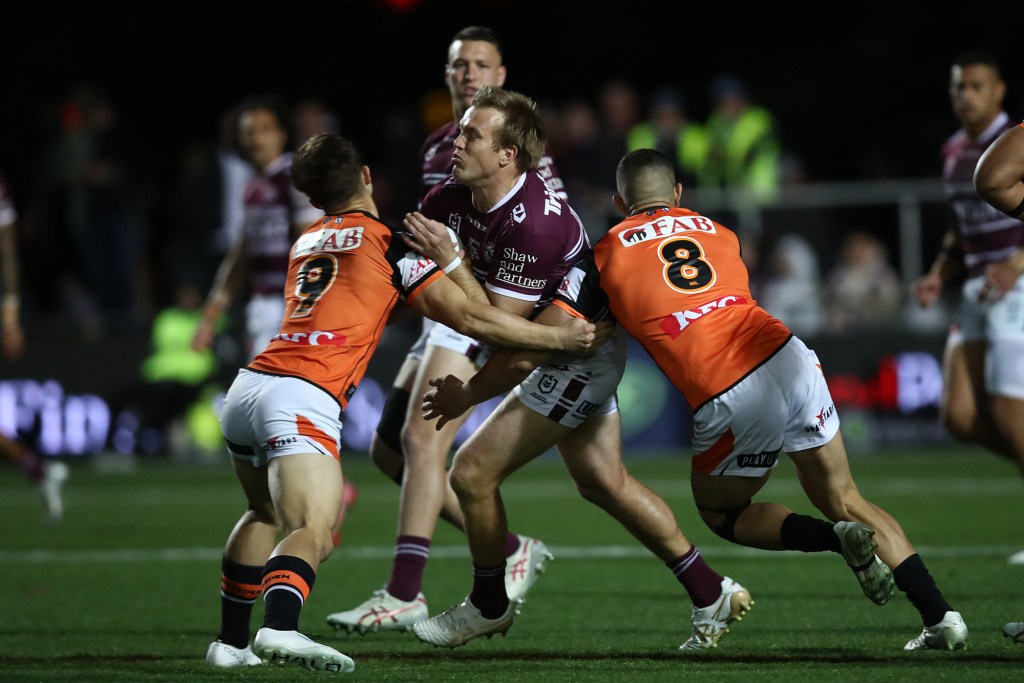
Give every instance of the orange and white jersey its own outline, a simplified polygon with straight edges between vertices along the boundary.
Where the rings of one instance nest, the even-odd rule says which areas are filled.
[[[775,353],[791,337],[790,329],[759,306],[750,294],[747,270],[742,260],[738,238],[731,230],[688,209],[662,207],[634,214],[610,230],[595,246],[592,254],[576,264],[565,280],[554,302],[569,311],[594,319],[606,305],[621,326],[640,342],[694,410],[729,389]]]
[[[412,300],[421,287],[444,275],[434,262],[409,249],[393,230],[368,213],[352,212],[325,216],[305,231],[292,246],[284,294],[286,307],[281,330],[248,367],[255,371],[301,378],[324,389],[335,397],[343,408],[356,389],[378,344],[389,315],[400,295]]]

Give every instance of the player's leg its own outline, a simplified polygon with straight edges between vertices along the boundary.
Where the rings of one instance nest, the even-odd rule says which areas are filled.
[[[334,548],[331,533],[341,502],[343,487],[341,468],[333,453],[309,452],[279,455],[268,462],[268,486],[285,536],[273,550],[264,568],[262,583],[265,607],[263,623],[254,640],[253,649],[267,663],[294,664],[317,671],[344,672],[354,670],[354,662],[341,652],[308,638],[298,631],[301,611],[313,588],[320,564],[329,557]]]
[[[465,601],[432,618],[414,625],[413,630],[420,639],[438,646],[455,647],[479,636],[506,632],[511,625],[518,602],[509,597],[506,586],[506,540],[508,533],[508,520],[499,487],[509,475],[531,460],[542,454],[571,430],[539,414],[525,405],[513,395],[509,395],[459,449],[453,462],[450,478],[463,510],[465,527],[474,569],[473,587]]]
[[[404,453],[400,483],[401,487],[398,528],[391,573],[386,585],[354,608],[329,614],[326,621],[335,628],[363,633],[381,630],[406,630],[428,615],[427,602],[422,590],[423,577],[437,520],[446,502],[457,510],[458,504],[449,485],[446,467],[450,450],[459,429],[470,413],[448,423],[442,431],[436,431],[434,423],[423,420],[420,402],[411,400],[411,396],[421,396],[429,390],[429,380],[449,374],[469,378],[475,371],[475,366],[464,350],[426,343],[423,355],[417,365],[399,436],[399,450],[389,447],[394,452]],[[385,433],[390,443],[394,421],[382,419],[383,430],[378,426],[379,443],[383,442]],[[394,416],[394,403],[388,413]]]
[[[558,450],[581,495],[613,517],[658,558],[662,560],[687,592],[692,604],[692,635],[680,648],[690,650],[715,647],[729,623],[741,619],[753,603],[749,593],[740,584],[715,572],[680,530],[672,511],[663,499],[628,473],[622,459],[620,413],[616,411],[589,418],[558,443]]]
[[[601,508],[618,521],[651,552],[665,563],[688,552],[692,547],[680,529],[671,510],[661,497],[633,477],[627,470],[622,460],[621,445],[620,412],[616,411],[591,417],[558,442],[557,447],[568,471],[582,497]]]
[[[986,342],[982,340],[965,341],[955,333],[950,339],[944,352],[943,367],[943,388],[940,409],[940,418],[952,437],[958,440],[977,444],[1005,458],[1013,457],[997,425],[990,414],[985,389],[985,374]]]
[[[379,424],[372,437],[370,448],[370,455],[375,465],[390,479],[401,487],[405,469],[405,458],[402,452],[402,435],[403,427],[410,412],[412,393],[422,356],[409,354],[400,368],[384,406]],[[440,518],[461,530],[462,526],[462,515],[456,496],[448,487],[440,514]]]

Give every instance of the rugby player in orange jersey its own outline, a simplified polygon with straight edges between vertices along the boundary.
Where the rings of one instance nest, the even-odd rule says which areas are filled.
[[[557,327],[534,323],[471,298],[454,282],[474,282],[472,273],[457,258],[443,268],[411,250],[377,219],[369,168],[363,165],[354,146],[336,133],[311,137],[296,153],[291,170],[294,185],[325,213],[298,238],[291,249],[285,290],[286,308],[280,333],[237,376],[226,395],[221,416],[222,432],[248,506],[227,539],[222,563],[220,632],[207,651],[207,662],[218,667],[249,666],[265,662],[297,665],[318,671],[343,672],[355,669],[351,658],[298,632],[300,612],[313,587],[318,567],[334,550],[331,533],[341,502],[343,485],[339,451],[342,412],[363,376],[393,307],[401,296],[418,312],[493,345],[581,352],[607,341],[611,326],[598,327],[583,320]],[[252,606],[262,591],[265,603],[264,619],[250,649],[249,626]]]
[[[669,159],[655,150],[643,149],[625,155],[616,169],[617,192],[613,202],[627,218],[609,231],[566,277],[554,305],[591,319],[607,308],[625,330],[641,343],[675,387],[686,397],[695,415],[691,485],[700,516],[716,534],[734,543],[767,550],[841,553],[874,603],[885,604],[898,586],[918,610],[925,628],[904,649],[959,649],[966,646],[967,630],[961,615],[949,606],[896,520],[862,496],[852,478],[835,409],[815,354],[752,299],[737,237],[730,229],[678,205],[682,192]],[[789,454],[808,498],[831,522],[800,514],[778,503],[751,501],[767,481],[782,450]],[[493,376],[464,384],[451,376],[432,382],[436,389],[424,397],[425,417],[448,417],[501,390]],[[458,457],[452,468],[453,483],[463,475]]]

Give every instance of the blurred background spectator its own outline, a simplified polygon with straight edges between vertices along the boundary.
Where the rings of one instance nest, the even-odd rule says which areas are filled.
[[[841,334],[893,325],[898,323],[903,297],[903,287],[895,269],[889,262],[885,247],[877,238],[863,231],[854,231],[845,238],[839,253],[839,261],[827,276],[825,294],[826,330],[831,333]]]

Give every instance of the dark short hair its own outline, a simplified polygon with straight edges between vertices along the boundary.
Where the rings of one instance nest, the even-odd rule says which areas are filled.
[[[451,42],[453,43],[458,40],[467,41],[478,41],[490,43],[494,46],[499,55],[502,55],[502,46],[496,32],[488,27],[480,26],[467,26],[456,33]]]
[[[306,194],[313,203],[323,207],[327,207],[348,201],[362,190],[361,170],[363,165],[359,151],[351,141],[336,133],[322,133],[313,136],[303,143],[295,153],[290,169],[291,179],[295,188]]]
[[[633,204],[641,197],[650,193],[652,188],[658,191],[666,187],[671,188],[675,181],[673,161],[660,151],[650,148],[641,148],[628,153],[622,157],[617,165],[615,174],[617,193],[629,204]]]
[[[963,51],[956,55],[952,62],[951,66],[965,67],[975,65],[982,65],[990,67],[1001,79],[1001,72],[998,59],[992,51],[985,49],[971,49]]]

